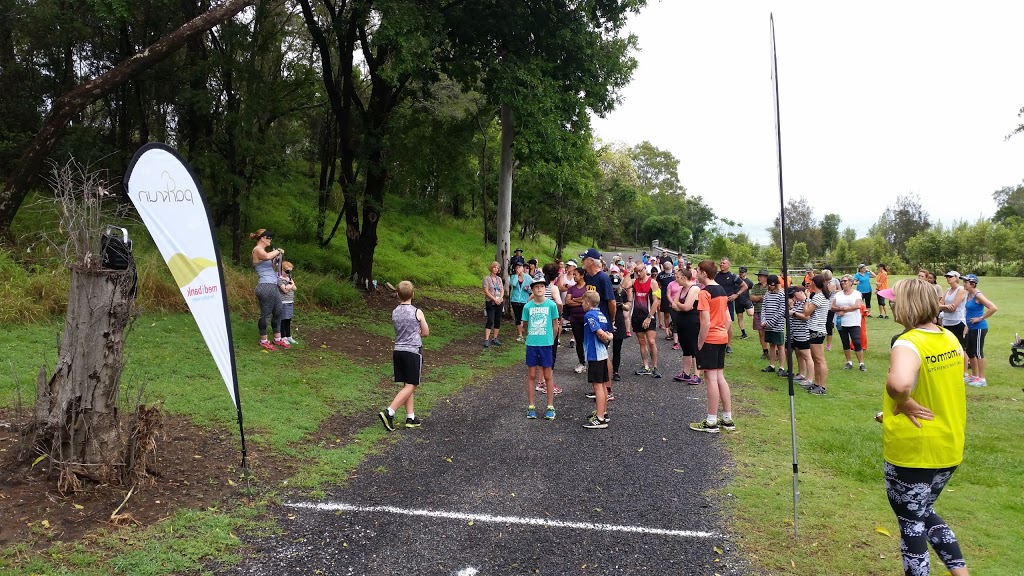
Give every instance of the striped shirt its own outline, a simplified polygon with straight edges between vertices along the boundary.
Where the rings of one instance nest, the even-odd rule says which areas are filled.
[[[762,303],[761,320],[767,330],[775,332],[782,332],[785,328],[786,298],[785,294],[781,291],[769,292],[765,293]]]
[[[810,301],[815,305],[815,309],[811,317],[808,322],[808,329],[811,334],[820,334],[825,333],[829,309],[830,308],[829,299],[819,292],[815,292]]]
[[[794,315],[791,318],[790,324],[792,339],[796,342],[805,342],[809,340],[808,320],[804,320]],[[807,300],[795,300],[793,306],[793,310],[798,313],[802,314],[807,304]]]

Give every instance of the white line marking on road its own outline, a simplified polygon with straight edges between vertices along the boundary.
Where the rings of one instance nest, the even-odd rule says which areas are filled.
[[[455,576],[476,576],[479,571],[475,568],[471,567],[467,567],[455,573]]]
[[[692,538],[715,538],[721,536],[713,532],[686,530],[675,530],[638,526],[553,520],[544,518],[534,518],[514,516],[498,516],[492,515],[417,509],[410,509],[391,506],[359,506],[342,503],[321,503],[298,502],[285,504],[289,507],[326,511],[341,511],[371,513],[386,513],[411,516],[417,516],[467,521],[506,524],[514,524],[611,532],[620,532]]]

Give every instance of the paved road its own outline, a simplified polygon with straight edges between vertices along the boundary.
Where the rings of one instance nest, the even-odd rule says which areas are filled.
[[[703,388],[673,383],[670,368],[660,380],[632,375],[639,360],[635,339],[624,344],[623,380],[614,387],[618,399],[610,404],[612,426],[604,431],[580,428],[594,404],[583,396],[587,388],[584,377],[572,373],[576,355],[568,348],[561,349],[555,378],[566,393],[556,398],[557,420],[525,420],[525,368],[516,368],[470,388],[433,410],[420,430],[398,431],[401,440],[366,461],[346,487],[329,490],[324,502],[291,501],[279,511],[284,533],[250,542],[256,551],[240,565],[224,573],[243,575],[315,574],[622,574],[737,574],[749,572],[737,555],[712,493],[730,471],[716,436],[689,431],[686,424],[704,414]],[[668,366],[675,369],[679,362],[666,341],[658,340]],[[295,507],[316,504],[326,509]]]

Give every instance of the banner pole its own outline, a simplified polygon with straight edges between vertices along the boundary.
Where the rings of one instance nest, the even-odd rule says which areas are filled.
[[[770,14],[771,50],[771,72],[773,87],[778,176],[780,211],[780,238],[782,253],[782,264],[783,284],[788,286],[788,249],[786,241],[785,206],[783,183],[779,97],[777,63],[773,14]],[[794,390],[792,336],[787,297],[787,306],[785,321],[788,386],[790,413],[792,457],[793,526],[794,537],[798,536],[798,503],[799,499],[798,478],[798,465]]]

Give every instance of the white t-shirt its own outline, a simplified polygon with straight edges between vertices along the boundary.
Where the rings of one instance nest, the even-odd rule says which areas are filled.
[[[840,308],[845,307],[855,308],[842,314],[841,318],[843,327],[859,327],[861,324],[861,314],[859,302],[863,300],[860,293],[855,291],[852,294],[848,295],[841,291],[835,295],[835,306]]]

